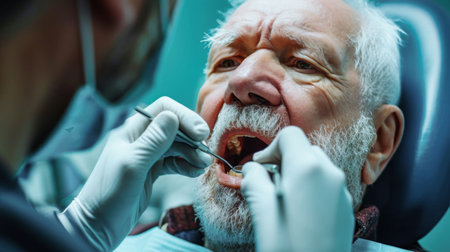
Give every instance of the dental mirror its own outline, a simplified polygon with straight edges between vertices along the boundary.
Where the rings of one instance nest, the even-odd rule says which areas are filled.
[[[273,178],[272,178],[275,185],[276,194],[278,199],[281,199],[282,197],[281,179],[280,170],[280,166],[276,164],[264,163],[266,164],[261,164],[269,173],[273,174]],[[241,174],[242,172],[243,165],[237,165],[233,167],[230,168],[235,172]]]
[[[274,173],[279,173],[280,170],[279,165],[275,164],[271,164],[265,163],[267,164],[261,164],[265,169],[271,173],[276,174]],[[238,173],[242,173],[242,171],[243,165],[238,165],[231,167],[230,164],[227,163],[227,164],[234,172]]]

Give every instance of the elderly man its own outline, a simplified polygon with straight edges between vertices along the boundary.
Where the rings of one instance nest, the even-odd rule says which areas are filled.
[[[278,131],[286,125],[294,125],[302,129],[312,144],[320,147],[336,166],[344,169],[348,189],[352,196],[356,218],[368,220],[361,215],[374,216],[376,211],[373,207],[360,208],[365,188],[376,180],[392,156],[401,138],[403,127],[403,114],[395,104],[399,95],[399,61],[397,28],[376,10],[360,1],[252,1],[246,1],[211,38],[211,48],[207,68],[207,79],[199,94],[197,109],[213,130],[209,144],[217,153],[226,157],[232,164],[243,163],[251,159],[251,154],[263,148],[273,140]],[[246,201],[242,200],[239,191],[241,180],[220,163],[215,163],[203,177],[198,197],[194,206],[205,233],[206,243],[213,248],[252,244],[252,233]],[[282,131],[272,145],[253,159],[260,162],[280,162],[278,149],[285,152],[286,158],[282,156],[282,170],[297,169],[290,175],[298,180],[285,180],[284,189],[300,188],[305,192],[309,181],[334,183],[339,175],[334,169],[328,169],[325,155],[315,147],[305,146],[295,143],[302,141],[302,134],[297,130],[290,128]],[[311,190],[312,200],[328,199],[338,200],[323,194],[332,194],[326,188],[315,187],[320,191]],[[304,215],[308,212],[306,204],[313,204],[303,199],[298,205],[298,215]],[[247,176],[258,177],[254,164],[249,164]],[[264,190],[254,178],[248,185],[254,190]],[[357,227],[356,232],[360,235],[361,229],[374,230],[370,223],[365,223],[365,227]],[[261,247],[267,247],[272,240],[265,238]],[[270,224],[261,229],[273,229],[276,225]],[[269,224],[272,216],[263,214]],[[366,233],[363,237],[370,238],[373,234]],[[290,183],[303,184],[290,187]],[[268,207],[265,211],[274,211]],[[285,167],[289,164],[296,167]]]
[[[246,163],[243,178],[217,160],[200,179],[194,207],[182,207],[169,210],[160,226],[172,235],[217,251],[224,250],[250,250],[256,245],[261,250],[328,251],[349,250],[353,228],[348,212],[352,205],[356,220],[353,238],[374,239],[378,210],[373,206],[360,206],[367,186],[375,182],[391,158],[400,142],[403,130],[403,114],[395,104],[400,94],[399,71],[398,28],[376,9],[363,1],[319,0],[248,0],[239,6],[215,32],[209,39],[211,46],[206,72],[206,80],[199,93],[197,110],[213,130],[208,143],[210,147],[234,165]],[[277,199],[270,177],[258,163],[281,163],[281,178],[282,199]],[[346,195],[345,183],[351,196]]]

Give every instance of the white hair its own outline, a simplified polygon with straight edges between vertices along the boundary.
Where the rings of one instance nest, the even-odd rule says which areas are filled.
[[[360,74],[360,81],[362,101],[362,106],[368,111],[373,111],[383,104],[397,104],[400,96],[400,59],[399,46],[401,42],[399,34],[402,30],[383,14],[380,9],[371,4],[366,0],[343,0],[348,4],[358,13],[361,24],[359,32],[349,37],[354,46],[355,52],[355,67]]]
[[[355,59],[354,66],[360,75],[361,97],[361,110],[370,113],[383,104],[397,104],[400,96],[400,58],[399,47],[401,40],[399,35],[402,31],[376,7],[367,0],[342,0],[352,7],[358,14],[358,19],[361,23],[359,31],[355,34],[349,34],[349,40],[353,45],[355,52]],[[226,34],[230,32],[222,28],[234,12],[246,0],[228,0],[233,7],[223,14],[224,20],[218,20],[219,26],[206,35],[204,41],[210,46],[217,43],[227,43],[227,41],[223,41],[223,37],[232,38]]]

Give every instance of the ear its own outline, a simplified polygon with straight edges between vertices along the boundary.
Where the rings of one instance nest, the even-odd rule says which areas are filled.
[[[128,26],[135,21],[139,13],[139,10],[142,4],[143,0],[92,0],[92,13],[93,17],[100,17],[104,24],[108,24],[117,27],[123,27]]]
[[[376,131],[376,139],[374,139],[374,143],[368,155],[362,170],[362,182],[367,185],[373,184],[380,175],[395,152],[402,138],[404,125],[404,119],[402,111],[396,105],[383,105],[374,112],[374,124]]]

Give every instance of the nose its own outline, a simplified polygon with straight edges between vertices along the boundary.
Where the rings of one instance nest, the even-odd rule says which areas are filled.
[[[281,104],[282,99],[279,91],[280,85],[284,77],[284,70],[273,51],[266,49],[260,49],[249,56],[231,73],[228,85],[225,94],[225,101],[228,105],[234,102],[238,102],[244,105],[259,104],[263,105],[276,106]]]

